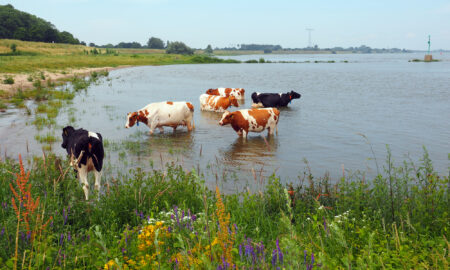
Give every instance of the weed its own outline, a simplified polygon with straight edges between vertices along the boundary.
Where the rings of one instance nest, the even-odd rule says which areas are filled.
[[[10,85],[14,84],[15,81],[14,80],[11,76],[7,76],[3,81],[4,84],[10,84]]]

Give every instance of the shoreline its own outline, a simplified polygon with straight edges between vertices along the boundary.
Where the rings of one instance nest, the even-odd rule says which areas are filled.
[[[63,83],[73,78],[81,76],[86,76],[92,73],[92,72],[109,71],[125,68],[134,67],[131,65],[122,65],[124,66],[110,67],[82,68],[64,70],[57,72],[51,72],[47,70],[30,73],[0,73],[0,78],[2,78],[2,82],[0,84],[0,91],[3,91],[5,96],[1,98],[7,98],[15,94],[20,90],[24,91],[31,90],[36,87],[33,84],[38,80],[43,84],[47,82],[55,83]],[[9,77],[14,79],[14,84],[7,84],[3,83],[4,78]],[[41,79],[43,75],[45,79]]]

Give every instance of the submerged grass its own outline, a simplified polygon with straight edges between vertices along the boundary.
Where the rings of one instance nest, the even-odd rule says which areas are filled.
[[[28,217],[33,221],[28,229],[23,219],[17,219],[17,211],[28,211],[21,206],[13,207],[10,185],[21,168],[14,160],[0,161],[0,195],[2,206],[0,213],[0,268],[22,267],[45,269],[76,268],[133,269],[279,269],[406,268],[448,269],[449,201],[449,178],[436,175],[426,152],[419,166],[406,162],[400,167],[393,167],[389,152],[383,172],[373,179],[345,177],[332,186],[326,178],[316,178],[306,171],[296,182],[284,186],[275,175],[270,177],[264,189],[254,193],[247,191],[223,195],[218,188],[214,193],[206,188],[202,176],[195,171],[188,171],[169,164],[166,171],[154,170],[147,173],[139,168],[130,170],[129,174],[105,180],[100,197],[87,202],[68,162],[52,154],[34,158],[28,162],[30,198],[40,198],[39,205]],[[41,230],[42,224],[51,219],[48,226]]]

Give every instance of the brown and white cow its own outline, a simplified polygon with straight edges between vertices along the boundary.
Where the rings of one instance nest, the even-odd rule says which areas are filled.
[[[215,95],[203,94],[202,94],[199,99],[200,99],[201,110],[220,112],[221,112],[225,111],[228,107],[232,106],[239,107],[237,100],[234,96],[224,97]]]
[[[245,90],[242,88],[218,88],[214,89],[208,89],[206,92],[206,94],[212,95],[225,96],[223,97],[233,96],[237,99],[244,99]]]
[[[166,126],[172,127],[174,132],[178,126],[187,126],[188,131],[191,131],[195,126],[193,118],[194,108],[190,102],[174,102],[168,101],[166,102],[150,103],[145,107],[135,112],[128,113],[125,128],[129,128],[141,122],[148,126],[150,129],[150,134],[153,134],[155,128],[158,128],[162,134],[164,131],[163,127]]]
[[[231,124],[232,128],[236,131],[238,135],[246,138],[249,132],[261,132],[266,129],[268,130],[268,135],[272,135],[275,130],[278,135],[277,125],[279,120],[279,110],[275,108],[264,108],[262,109],[248,109],[240,110],[233,112],[225,111],[219,123],[222,126],[229,124]]]

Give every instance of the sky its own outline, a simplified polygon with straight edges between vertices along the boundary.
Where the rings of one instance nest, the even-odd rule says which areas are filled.
[[[342,1],[320,0],[313,1],[297,0],[279,0],[275,1],[263,0],[254,1],[246,0],[108,0],[0,0],[0,4],[11,4],[17,9],[33,14],[54,24],[58,30],[70,32],[81,41],[103,45],[108,43],[131,42],[135,41],[145,45],[151,36],[160,38],[164,41],[181,41],[194,48],[205,48],[209,43],[214,47],[227,47],[239,44],[277,44],[285,48],[302,48],[308,46],[308,33],[307,28],[311,28],[311,43],[319,48],[360,46],[365,45],[374,48],[396,48],[418,50],[427,50],[428,35],[431,35],[431,49],[450,49],[450,0],[438,0],[418,1],[414,0]]]

